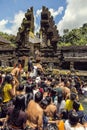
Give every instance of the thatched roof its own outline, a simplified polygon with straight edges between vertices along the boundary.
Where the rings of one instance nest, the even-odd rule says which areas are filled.
[[[0,37],[0,42],[5,43],[11,43],[11,42],[1,36]]]

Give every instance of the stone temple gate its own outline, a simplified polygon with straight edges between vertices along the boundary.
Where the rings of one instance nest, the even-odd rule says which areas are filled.
[[[54,65],[59,65],[60,60],[59,60],[61,55],[60,54],[61,51],[59,50],[57,50],[57,46],[59,39],[59,34],[57,28],[56,24],[55,26],[55,22],[54,20],[52,15],[51,17],[51,14],[49,10],[44,5],[42,8],[40,24],[40,28],[39,32],[37,36],[34,35],[34,20],[33,7],[29,8],[25,14],[25,18],[23,20],[21,24],[21,27],[19,27],[18,32],[16,37],[16,41],[17,49],[16,47],[17,56],[19,57],[25,55],[29,56],[29,52],[31,52],[31,47],[33,51],[35,51],[35,47],[36,49],[38,45],[39,46],[39,50],[41,53],[41,55],[43,63],[49,64],[47,63],[53,62]],[[36,46],[32,48],[31,46]]]
[[[5,59],[8,59],[11,65],[11,60],[15,60],[17,58],[26,57],[24,56],[28,57],[34,53],[36,48],[38,48],[41,53],[41,60],[44,66],[45,64],[48,65],[56,67],[54,68],[67,69],[72,69],[87,70],[87,46],[79,46],[63,47],[59,48],[58,44],[60,37],[58,32],[57,27],[53,18],[53,17],[50,12],[49,9],[44,6],[42,8],[40,24],[40,29],[38,35],[34,35],[35,28],[34,23],[34,18],[33,7],[29,8],[25,14],[25,16],[22,21],[21,25],[18,29],[17,35],[16,38],[16,44],[15,42],[16,47],[9,47],[5,49],[5,47],[2,47],[3,45],[0,46],[0,52],[1,56],[0,60],[1,60],[3,56],[3,60],[6,56],[8,58]],[[8,45],[6,44],[5,44],[6,46]],[[6,52],[6,55],[5,54]]]
[[[40,29],[38,35],[43,47],[49,47],[49,46],[53,47],[53,48],[56,52],[57,47],[57,43],[59,39],[59,33],[58,35],[57,25],[56,27],[55,23],[53,19],[53,15],[52,17],[51,14],[48,9],[49,8],[47,8],[44,6],[43,5],[41,14]],[[33,40],[35,36],[34,35],[34,20],[33,7],[30,8],[30,10],[29,8],[25,14],[25,17],[22,22],[21,25],[21,27],[19,27],[16,39],[16,43],[18,48],[23,48],[29,46],[29,37],[33,37]]]

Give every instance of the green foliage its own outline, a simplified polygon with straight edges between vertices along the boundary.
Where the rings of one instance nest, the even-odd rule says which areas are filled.
[[[78,29],[79,28],[74,29],[70,31],[68,30],[70,29],[64,29],[64,35],[60,37],[60,41],[58,42],[58,46],[65,46],[80,45],[87,45],[87,23],[84,23],[86,24],[82,24],[84,25]],[[15,44],[16,36],[10,34],[10,35],[6,33],[0,32],[0,36],[1,36],[6,39],[10,41],[11,41],[11,43],[15,45],[14,42]],[[36,34],[39,35],[39,33]]]
[[[60,44],[58,43],[59,48],[60,47],[67,46],[71,46],[72,44],[68,42],[69,43],[61,42]]]
[[[64,46],[77,45],[87,45],[87,24],[84,24],[83,26],[78,29],[74,29],[70,31],[68,29],[64,29],[64,34],[61,38],[59,43],[57,44],[60,46]]]
[[[9,41],[11,41],[11,43],[15,43],[15,39],[16,37],[14,35],[10,34],[10,35],[6,33],[0,32],[0,36],[1,36]]]

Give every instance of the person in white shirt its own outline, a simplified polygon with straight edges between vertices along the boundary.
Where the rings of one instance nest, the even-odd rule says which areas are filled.
[[[57,111],[60,115],[61,111],[62,110],[65,108],[65,103],[66,105],[63,94],[61,93],[62,94],[58,94],[57,99]]]
[[[66,120],[64,126],[65,124],[65,130],[84,130],[84,129],[83,125],[79,123],[79,117],[76,111],[74,111],[74,110],[70,112],[69,115],[68,120]]]

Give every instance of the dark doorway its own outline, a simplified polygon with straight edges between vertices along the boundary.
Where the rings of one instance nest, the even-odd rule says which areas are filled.
[[[74,68],[77,70],[87,70],[87,62],[75,62],[74,64]]]
[[[70,62],[63,62],[62,67],[62,69],[70,69]]]

